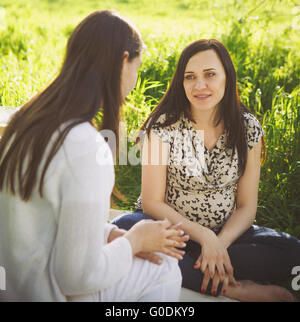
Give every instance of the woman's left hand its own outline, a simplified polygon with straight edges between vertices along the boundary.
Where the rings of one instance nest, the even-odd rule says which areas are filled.
[[[147,260],[158,265],[162,263],[162,258],[156,254],[155,253],[147,252],[141,252],[136,255],[136,256],[143,259]],[[108,243],[112,242],[115,239],[124,235],[127,231],[123,229],[115,228],[113,229],[112,229],[108,238]]]

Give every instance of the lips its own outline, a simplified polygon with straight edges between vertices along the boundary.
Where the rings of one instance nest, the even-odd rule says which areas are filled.
[[[210,97],[212,95],[210,94],[200,94],[202,95],[198,94],[200,95],[194,95],[194,98],[201,99],[206,99]]]

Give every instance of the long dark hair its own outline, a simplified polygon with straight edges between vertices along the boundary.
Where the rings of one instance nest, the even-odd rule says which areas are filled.
[[[96,11],[88,16],[75,28],[68,41],[65,57],[60,72],[51,84],[21,107],[9,123],[0,142],[0,191],[6,186],[15,195],[15,178],[18,178],[18,191],[23,200],[29,200],[38,179],[38,169],[50,140],[55,131],[59,130],[59,134],[51,148],[42,171],[39,183],[39,192],[43,197],[43,182],[47,168],[69,132],[74,126],[87,121],[93,124],[93,119],[99,110],[103,108],[103,116],[101,128],[113,130],[118,138],[119,111],[122,102],[121,91],[121,74],[124,52],[128,51],[130,61],[139,55],[142,49],[143,45],[140,35],[134,27],[116,13],[111,11]],[[24,169],[24,158],[28,156],[28,167]],[[62,131],[59,126],[68,121],[67,125]]]
[[[223,119],[225,130],[227,133],[227,148],[237,149],[239,162],[239,171],[242,176],[244,172],[247,160],[247,145],[245,133],[246,129],[244,123],[243,112],[251,113],[247,108],[240,100],[238,93],[236,72],[230,56],[224,45],[215,39],[201,39],[190,44],[184,49],[179,59],[175,73],[168,89],[156,108],[152,112],[140,129],[145,130],[148,136],[152,128],[155,128],[156,122],[161,115],[166,114],[165,122],[159,126],[164,127],[174,123],[178,120],[183,112],[193,123],[191,112],[190,103],[186,96],[183,84],[186,66],[191,57],[202,51],[209,50],[214,50],[218,56],[222,63],[226,74],[226,81],[225,92],[215,116],[214,123],[216,127]],[[262,139],[263,145],[262,154],[262,158],[265,159],[265,148],[264,139]]]

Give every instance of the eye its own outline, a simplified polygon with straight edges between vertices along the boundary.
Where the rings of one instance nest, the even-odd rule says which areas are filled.
[[[214,77],[216,74],[214,72],[210,72],[206,74],[208,75],[206,76],[210,77]]]
[[[190,80],[194,79],[194,75],[188,75],[190,74],[186,75],[185,74],[184,79],[189,80]]]

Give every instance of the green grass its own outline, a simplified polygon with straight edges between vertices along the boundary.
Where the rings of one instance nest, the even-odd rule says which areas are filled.
[[[124,119],[127,123],[127,132],[132,136],[142,123],[164,93],[173,74],[180,52],[189,42],[202,38],[217,38],[225,44],[232,56],[238,75],[238,83],[241,99],[260,120],[266,133],[267,159],[262,167],[260,184],[257,223],[288,232],[300,238],[300,129],[299,97],[300,93],[300,40],[299,36],[300,14],[299,4],[292,0],[247,1],[227,0],[203,1],[189,0],[140,1],[130,0],[71,0],[13,0],[2,0],[0,14],[0,106],[19,106],[29,99],[33,94],[43,88],[56,74],[61,64],[67,39],[75,26],[90,12],[100,9],[115,9],[134,23],[139,29],[148,48],[144,55],[137,85],[124,107]],[[140,192],[140,166],[116,166],[116,184],[127,198],[127,202],[115,200],[120,209],[133,209],[133,204]],[[128,149],[134,145],[130,141]]]

